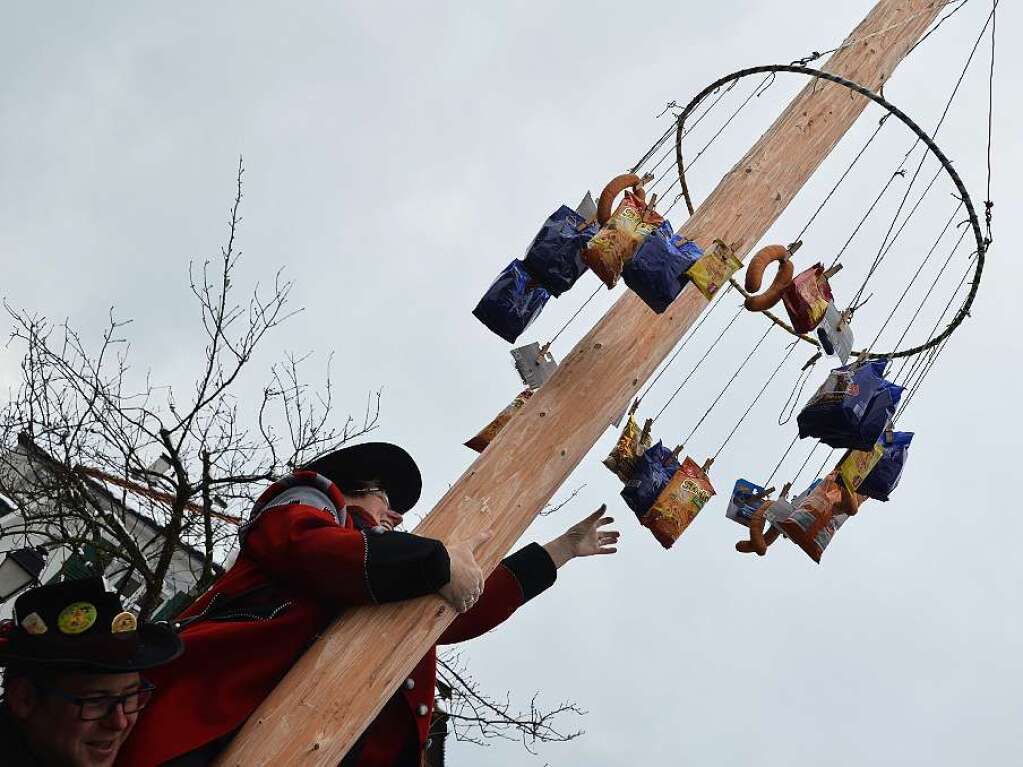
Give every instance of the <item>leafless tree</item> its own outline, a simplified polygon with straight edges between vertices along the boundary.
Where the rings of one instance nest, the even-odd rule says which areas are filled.
[[[23,348],[20,385],[0,413],[0,490],[23,511],[15,523],[0,527],[0,534],[76,548],[91,546],[107,572],[132,573],[145,584],[139,612],[147,617],[161,601],[161,591],[176,551],[187,546],[202,553],[199,590],[209,586],[216,574],[215,562],[228,548],[246,508],[271,479],[376,427],[380,394],[371,395],[361,416],[338,418],[332,397],[329,364],[324,385],[311,388],[303,379],[304,357],[289,355],[273,366],[256,411],[247,411],[238,393],[254,354],[268,336],[297,311],[290,304],[292,285],[279,271],[265,290],[259,286],[240,301],[235,287],[241,254],[238,245],[244,169],[240,159],[226,242],[215,260],[189,264],[189,282],[206,339],[194,357],[200,362],[191,389],[182,397],[173,389],[133,375],[127,333],[130,324],[112,313],[99,341],[92,347],[68,322],[58,323],[4,303],[13,324],[12,342]],[[124,507],[129,506],[155,524],[156,535],[140,536]]]

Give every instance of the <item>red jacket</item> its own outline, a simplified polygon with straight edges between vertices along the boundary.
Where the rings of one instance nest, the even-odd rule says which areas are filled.
[[[308,646],[344,606],[391,602],[432,593],[449,580],[449,561],[442,543],[402,532],[372,532],[346,514],[339,525],[333,509],[295,503],[265,509],[248,530],[236,562],[217,582],[179,617],[186,652],[176,661],[145,673],[158,689],[119,756],[119,767],[150,767],[191,754],[188,765],[205,763],[197,751],[210,758],[218,753]],[[398,767],[417,765],[428,735],[436,676],[435,649],[422,659],[342,763],[347,767]],[[483,595],[471,610],[457,618],[442,636],[439,643],[461,642],[487,632],[505,620],[521,605],[554,583],[556,567],[541,546],[532,544],[505,559],[486,581]],[[331,484],[329,495],[336,509],[345,506],[340,492]],[[278,482],[259,501],[263,503],[283,490]]]

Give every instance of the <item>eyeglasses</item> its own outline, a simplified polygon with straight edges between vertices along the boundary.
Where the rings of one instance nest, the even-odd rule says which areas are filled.
[[[383,488],[377,487],[368,487],[350,491],[348,495],[358,496],[375,494],[382,498],[389,509],[390,507],[390,502],[388,494]]]
[[[77,706],[79,718],[84,721],[95,721],[104,719],[111,715],[119,704],[124,714],[132,714],[140,712],[148,703],[156,688],[153,684],[144,681],[140,687],[130,692],[119,695],[78,696],[70,694],[55,688],[45,687],[45,691]]]

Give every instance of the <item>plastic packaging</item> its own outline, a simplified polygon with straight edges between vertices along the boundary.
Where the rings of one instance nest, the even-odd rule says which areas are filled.
[[[651,445],[652,439],[648,429],[641,430],[632,414],[630,414],[615,446],[607,457],[603,460],[603,464],[624,482],[628,482],[636,467],[636,462]]]
[[[887,381],[884,377],[887,359],[880,358],[833,369],[823,384],[798,415],[797,420],[800,438],[816,437],[832,447],[862,450],[871,450],[894,415],[904,388]]]
[[[883,444],[883,454],[877,464],[861,483],[858,492],[862,495],[884,502],[888,501],[891,494],[897,487],[908,457],[908,451],[914,432],[894,432],[890,443],[886,440]]]
[[[827,476],[795,505],[795,509],[786,518],[778,519],[775,523],[786,536],[802,548],[815,562],[819,563],[824,551],[833,539],[835,535],[848,518],[842,500],[842,495],[833,472]]]
[[[550,293],[534,279],[525,268],[522,261],[514,260],[497,276],[473,311],[474,315],[493,332],[513,344],[517,338],[538,316],[550,297]]]
[[[631,260],[646,236],[663,224],[663,218],[632,192],[626,191],[623,199],[607,224],[591,239],[582,255],[583,262],[610,288],[616,285],[627,262]]]
[[[533,394],[533,390],[527,388],[518,394],[512,402],[507,406],[488,424],[479,433],[463,444],[471,449],[481,453],[516,414]]]
[[[728,245],[719,239],[714,241],[704,254],[687,272],[688,277],[709,301],[717,292],[742,265],[742,262]]]
[[[599,228],[595,221],[588,225],[582,215],[563,205],[548,218],[530,245],[523,260],[524,266],[531,276],[545,288],[552,296],[557,297],[571,288],[587,268],[582,259],[582,253],[590,239],[596,234]]]
[[[749,526],[750,520],[755,512],[767,501],[763,498],[753,498],[756,494],[764,492],[764,487],[744,479],[738,479],[735,484],[726,512],[727,518],[745,526]]]
[[[837,356],[844,366],[847,363],[852,351],[854,340],[854,336],[850,323],[843,320],[843,315],[831,300],[826,310],[823,321],[817,328],[817,335],[824,353],[829,356]]]
[[[865,478],[873,469],[884,454],[883,435],[881,440],[870,451],[851,450],[841,459],[837,467],[838,477],[850,492],[856,492]]]
[[[686,273],[702,255],[703,251],[693,242],[673,233],[670,223],[665,221],[659,228],[647,236],[633,257],[624,266],[622,276],[627,286],[632,290],[655,312],[663,313],[679,295],[688,281]]]
[[[801,334],[814,330],[824,318],[829,304],[834,300],[823,265],[819,263],[796,275],[782,293],[782,299],[794,330]]]
[[[689,526],[706,503],[716,493],[706,474],[691,458],[686,457],[680,467],[660,493],[650,509],[640,520],[641,524],[649,529],[662,546],[668,549]]]
[[[637,458],[634,470],[621,493],[627,505],[640,519],[648,512],[661,492],[680,467],[677,457],[659,441]]]

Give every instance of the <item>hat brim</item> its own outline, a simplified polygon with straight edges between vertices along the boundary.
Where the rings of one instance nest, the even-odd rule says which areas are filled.
[[[422,488],[422,478],[419,468],[407,451],[392,443],[372,442],[345,447],[314,460],[302,468],[325,476],[337,485],[343,493],[355,484],[370,481],[378,481],[389,496],[391,510],[403,515],[418,503]]]
[[[102,635],[91,642],[71,641],[48,641],[42,637],[25,636],[20,640],[10,640],[0,647],[0,666],[26,665],[56,669],[79,673],[122,673],[145,670],[166,664],[182,654],[184,647],[179,635],[167,624],[140,623],[136,631],[129,634],[116,634]]]

